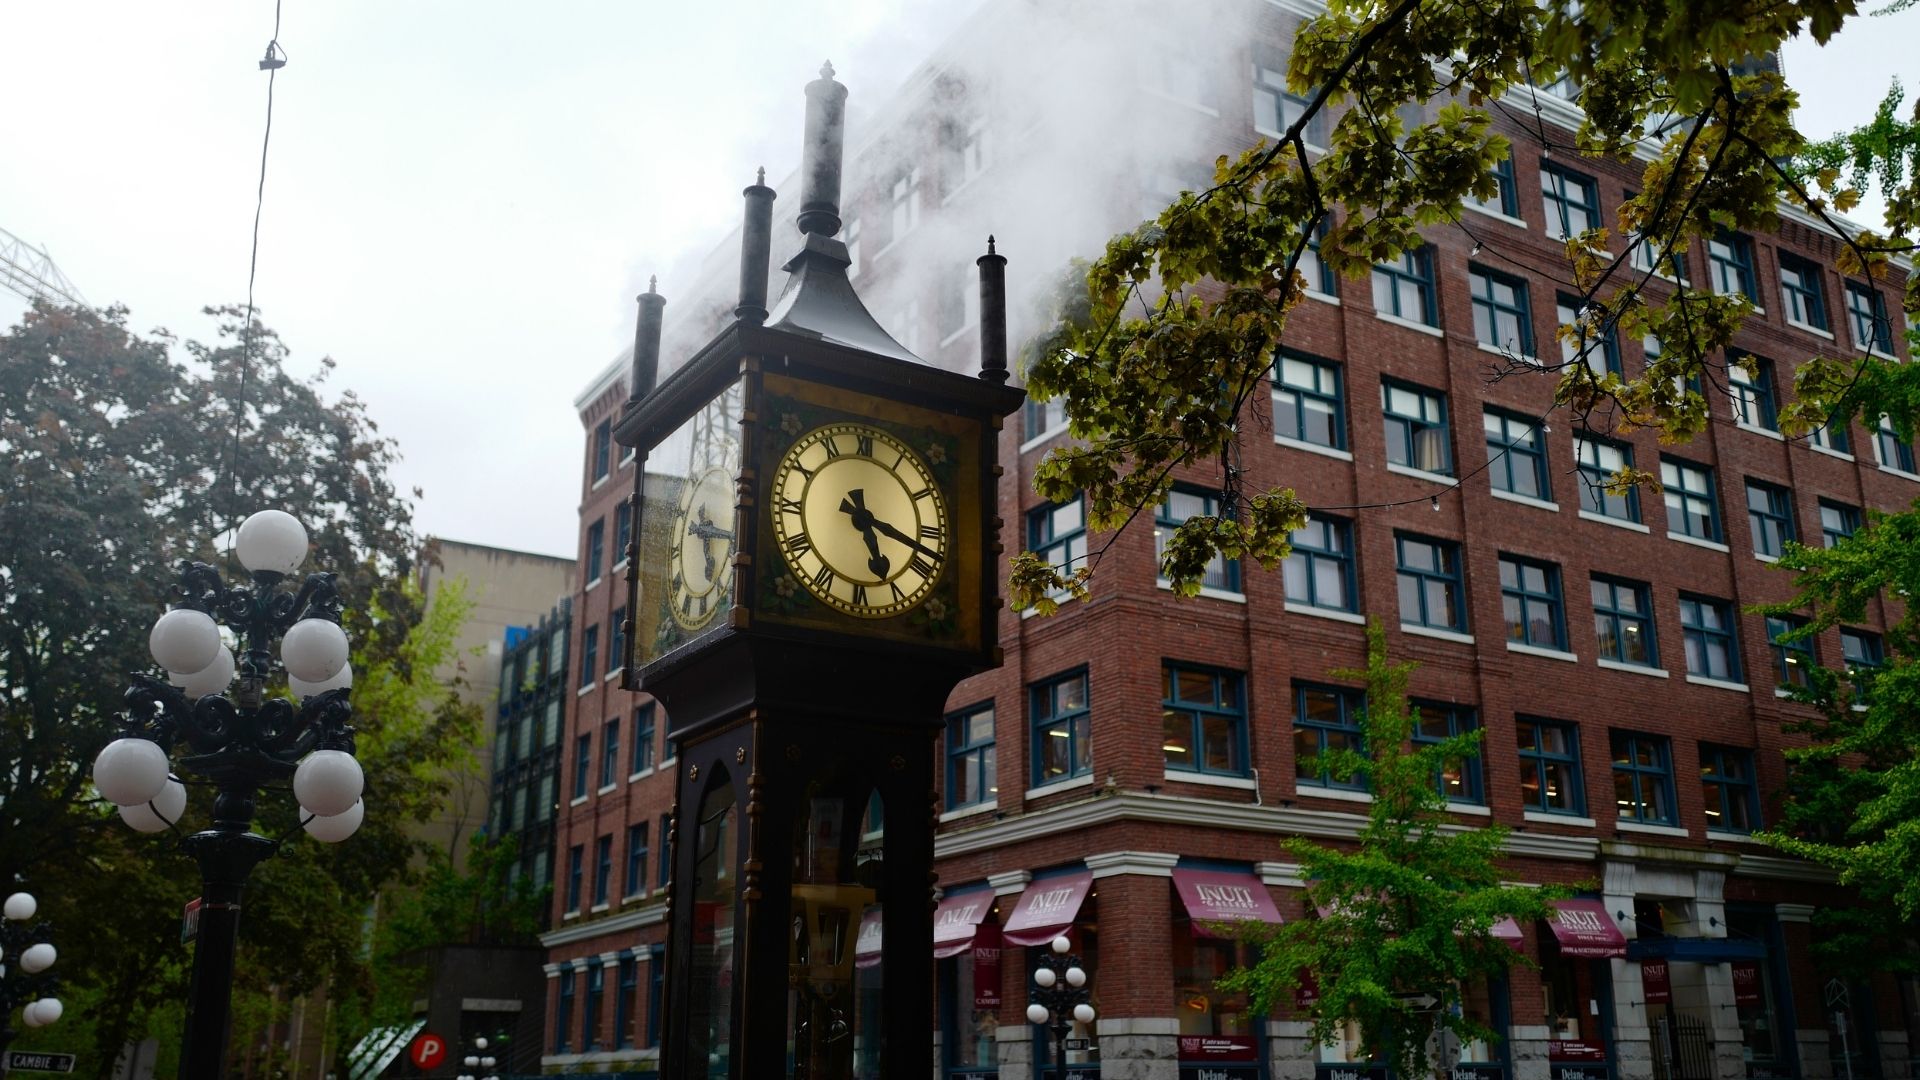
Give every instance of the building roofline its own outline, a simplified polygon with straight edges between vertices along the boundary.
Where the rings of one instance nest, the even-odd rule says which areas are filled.
[[[576,562],[575,558],[492,544],[461,540],[449,537],[430,534],[423,539],[422,546],[432,542],[447,545],[458,545],[462,547],[551,560],[571,565]]]

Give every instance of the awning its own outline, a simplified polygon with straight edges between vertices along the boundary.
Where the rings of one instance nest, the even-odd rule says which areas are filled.
[[[1192,921],[1194,934],[1205,936],[1218,936],[1213,928],[1222,923],[1252,921],[1278,925],[1282,920],[1263,883],[1249,871],[1175,867],[1172,872],[1173,882]]]
[[[1615,922],[1599,901],[1590,899],[1568,899],[1554,902],[1555,911],[1547,921],[1563,955],[1578,958],[1613,958],[1626,956],[1627,942]]]
[[[1010,944],[1024,946],[1044,945],[1062,933],[1072,925],[1091,886],[1092,872],[1083,870],[1077,873],[1050,878],[1031,884],[1021,896],[1003,928],[1003,939]]]
[[[995,895],[989,888],[950,895],[942,899],[934,913],[933,954],[935,958],[948,958],[965,951],[973,945],[979,925],[994,906]]]
[[[855,967],[860,968],[870,968],[878,965],[882,958],[883,910],[877,907],[864,915],[859,927],[855,951]]]
[[[426,1021],[424,1017],[399,1026],[374,1029],[359,1042],[348,1056],[348,1080],[369,1080],[380,1075],[402,1052],[418,1032],[424,1028]]]
[[[1491,928],[1491,935],[1516,950],[1522,949],[1524,945],[1524,934],[1517,921],[1510,917],[1504,917],[1495,923]]]
[[[1763,943],[1755,940],[1722,938],[1686,937],[1638,938],[1627,946],[1627,957],[1637,959],[1667,959],[1680,962],[1711,963],[1764,959],[1767,954]]]

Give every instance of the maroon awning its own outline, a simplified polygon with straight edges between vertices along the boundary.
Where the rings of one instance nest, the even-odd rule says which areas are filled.
[[[865,914],[860,924],[855,949],[855,966],[859,968],[870,968],[879,964],[882,958],[883,912],[881,908],[875,908]]]
[[[1626,953],[1626,941],[1613,919],[1598,900],[1587,899],[1568,899],[1554,902],[1554,912],[1547,921],[1563,955],[1580,958],[1606,958],[1623,957]]]
[[[1223,923],[1250,921],[1279,924],[1282,920],[1264,884],[1250,872],[1242,870],[1223,870],[1176,867],[1172,872],[1173,882],[1192,921],[1194,933],[1204,936],[1217,936],[1210,927]]]
[[[937,958],[951,957],[967,950],[973,945],[979,925],[994,906],[995,894],[990,890],[974,890],[944,897],[934,912],[933,955]]]
[[[1505,943],[1515,950],[1521,950],[1524,945],[1524,934],[1517,921],[1510,917],[1504,917],[1492,926],[1491,933],[1493,937]]]
[[[1090,890],[1092,876],[1090,870],[1050,878],[1031,884],[1021,896],[1012,913],[1003,926],[1003,939],[1010,944],[1024,946],[1045,945],[1070,927],[1077,917],[1081,905]]]

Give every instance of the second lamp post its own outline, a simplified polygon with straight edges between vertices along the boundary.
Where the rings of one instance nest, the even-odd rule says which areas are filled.
[[[1083,1025],[1093,1024],[1096,1014],[1090,1003],[1091,992],[1086,971],[1080,965],[1080,958],[1069,954],[1071,942],[1063,935],[1054,938],[1049,952],[1042,955],[1033,976],[1034,986],[1030,992],[1032,1002],[1027,1009],[1027,1018],[1034,1024],[1047,1026],[1053,1038],[1054,1059],[1060,1080],[1066,1079],[1066,1043],[1076,1021]]]

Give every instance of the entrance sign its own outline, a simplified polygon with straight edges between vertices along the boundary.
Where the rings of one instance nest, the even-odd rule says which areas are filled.
[[[1179,1080],[1256,1080],[1258,1073],[1256,1041],[1247,1036],[1179,1036]]]

